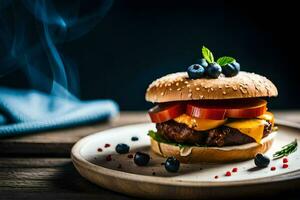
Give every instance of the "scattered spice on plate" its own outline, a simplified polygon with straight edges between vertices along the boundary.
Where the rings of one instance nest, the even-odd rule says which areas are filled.
[[[109,156],[106,156],[106,161],[111,161],[112,160],[112,156],[111,155],[107,155]]]
[[[111,146],[111,145],[107,143],[107,145],[106,143],[104,147],[107,148]]]
[[[288,163],[288,158],[284,158],[283,161],[283,163]]]
[[[127,157],[130,159],[134,158],[133,157],[132,153],[131,155],[130,153]]]
[[[213,178],[217,179],[220,177],[216,176]]]
[[[276,167],[274,165],[272,168],[271,166],[271,171],[275,171],[276,169]]]
[[[283,168],[288,168],[288,164],[284,163],[282,167]]]
[[[98,152],[102,152],[103,151],[102,148],[98,148],[97,150]]]
[[[131,141],[138,141],[140,139],[138,137],[134,136],[132,138],[131,136]]]
[[[228,170],[225,174],[225,176],[231,176],[231,172],[229,171]]]
[[[238,171],[238,167],[237,169],[236,167],[232,169],[232,172],[237,172]]]

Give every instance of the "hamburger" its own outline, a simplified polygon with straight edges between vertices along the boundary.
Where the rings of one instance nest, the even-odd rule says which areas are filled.
[[[266,78],[257,74],[242,71],[237,73],[233,76],[227,76],[220,74],[216,77],[212,78],[205,75],[199,78],[191,77],[189,68],[187,72],[180,72],[167,75],[160,78],[151,83],[148,88],[145,96],[146,100],[156,104],[152,109],[148,112],[152,122],[156,124],[156,130],[149,131],[149,135],[151,140],[151,148],[155,153],[165,157],[173,156],[185,163],[208,162],[229,162],[246,160],[254,158],[257,153],[264,153],[270,148],[276,135],[274,124],[274,115],[267,110],[267,98],[277,96],[278,92],[274,84]]]

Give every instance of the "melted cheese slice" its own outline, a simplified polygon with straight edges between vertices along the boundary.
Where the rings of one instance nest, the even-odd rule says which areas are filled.
[[[272,125],[273,127],[274,123],[274,117],[273,113],[269,112],[266,112],[266,113],[262,115],[257,117],[259,119],[263,119],[268,121],[273,124]]]
[[[188,127],[198,131],[203,131],[215,128],[219,126],[224,124],[227,121],[225,120],[216,120],[204,119],[194,118],[188,115],[184,114],[183,114],[178,117],[174,119],[173,120],[179,123],[182,123],[187,125]]]
[[[273,124],[274,122],[274,116],[272,113],[268,112],[264,113],[266,114],[260,116],[255,119],[244,119],[231,122],[225,124],[225,126],[226,126],[237,129],[242,133],[252,138],[258,143],[260,143],[260,142],[263,137],[264,127],[267,124],[267,120],[268,121]]]
[[[242,133],[252,138],[259,144],[263,136],[264,127],[267,123],[268,120],[272,125],[273,127],[274,121],[274,116],[271,112],[266,112],[266,113],[253,119],[238,119],[234,121],[226,123],[226,120],[218,120],[202,119],[194,118],[188,115],[184,114],[183,114],[173,120],[177,121],[175,122],[186,124],[188,127],[198,131],[204,131],[212,129],[222,125],[237,129]]]

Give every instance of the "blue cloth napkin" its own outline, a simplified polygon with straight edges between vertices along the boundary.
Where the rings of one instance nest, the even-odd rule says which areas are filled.
[[[64,98],[53,96],[34,90],[19,90],[0,87],[0,137],[13,136],[34,132],[43,131],[54,129],[70,127],[86,124],[99,121],[107,120],[117,114],[119,109],[117,104],[111,100],[80,101],[75,98]]]

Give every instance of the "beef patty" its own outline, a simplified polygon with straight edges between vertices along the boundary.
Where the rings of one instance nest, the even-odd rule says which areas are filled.
[[[162,135],[166,139],[180,143],[193,144],[205,145],[210,146],[216,146],[220,147],[222,146],[239,145],[254,142],[256,141],[254,139],[242,133],[236,129],[224,126],[221,126],[217,128],[206,131],[197,131],[188,127],[188,126],[184,124],[178,123],[172,120],[165,122],[156,124],[157,132]],[[272,124],[268,122],[264,128],[263,137],[265,137],[272,132]]]

